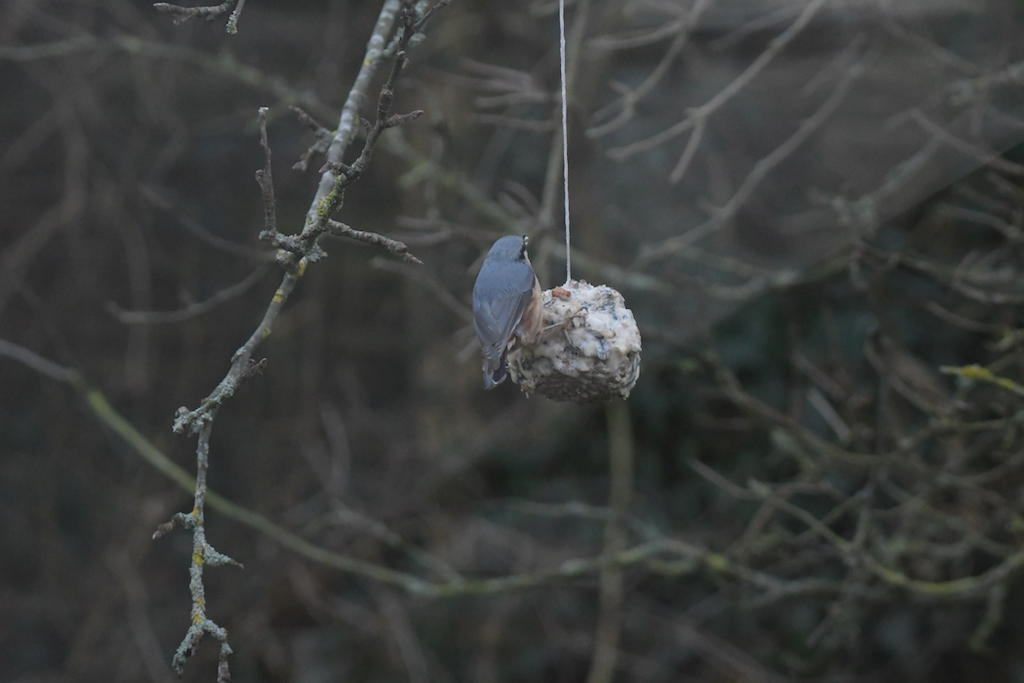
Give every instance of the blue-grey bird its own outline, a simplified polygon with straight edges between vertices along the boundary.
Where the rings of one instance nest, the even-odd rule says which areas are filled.
[[[507,236],[499,239],[490,248],[475,282],[472,298],[475,328],[480,342],[483,358],[483,381],[485,389],[490,389],[501,383],[507,377],[506,356],[512,342],[516,339],[521,343],[534,343],[541,328],[542,299],[540,286],[529,260],[526,250],[528,241],[526,236]]]

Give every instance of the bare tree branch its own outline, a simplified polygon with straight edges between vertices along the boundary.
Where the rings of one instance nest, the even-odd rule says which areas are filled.
[[[264,229],[259,236],[282,248],[278,257],[286,272],[260,322],[244,344],[233,355],[229,371],[196,409],[178,408],[173,425],[174,432],[197,435],[197,470],[194,507],[190,513],[179,513],[156,531],[156,539],[178,526],[193,531],[193,551],[190,564],[190,591],[192,598],[192,621],[172,661],[173,667],[179,674],[205,634],[221,642],[218,671],[218,682],[230,679],[227,658],[231,653],[227,631],[207,616],[203,572],[206,565],[238,564],[206,542],[205,528],[206,475],[209,464],[209,441],[213,423],[222,404],[233,395],[255,367],[252,356],[256,348],[271,332],[274,323],[309,263],[325,255],[319,244],[320,238],[330,230],[330,215],[342,206],[345,189],[359,178],[366,169],[378,138],[384,130],[414,119],[419,114],[395,115],[391,112],[395,82],[407,62],[405,53],[417,23],[426,20],[408,1],[387,0],[382,8],[367,47],[366,57],[342,111],[338,130],[328,152],[321,179],[303,230],[295,236],[286,236],[278,231],[272,172],[272,156],[266,128],[267,108],[259,109],[260,144],[264,152],[264,166],[256,174],[264,205]],[[384,56],[384,46],[391,33],[396,35],[394,64],[378,96],[377,117],[365,140],[361,153],[351,165],[342,164],[342,158],[353,137],[357,111],[365,99],[374,71]],[[404,246],[368,233],[358,233],[361,237],[400,251]],[[221,5],[214,11],[225,11]],[[235,13],[242,9],[240,1]]]
[[[189,7],[167,3],[154,3],[153,8],[160,12],[172,15],[174,24],[179,25],[193,18],[202,18],[210,21],[227,13],[234,5],[227,22],[225,32],[231,35],[236,34],[238,30],[237,25],[244,7],[246,0],[228,0],[218,5]]]

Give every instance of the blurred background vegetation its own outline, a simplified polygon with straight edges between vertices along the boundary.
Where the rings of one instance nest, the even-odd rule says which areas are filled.
[[[329,258],[310,267],[258,355],[267,365],[220,411],[211,446],[211,488],[278,527],[218,507],[207,511],[210,542],[246,565],[207,571],[209,616],[230,630],[236,681],[1024,681],[1019,570],[1024,561],[1022,320],[1024,249],[1024,5],[1014,0],[633,0],[568,2],[574,276],[622,290],[645,336],[643,375],[625,405],[567,405],[521,396],[510,383],[484,394],[467,303],[476,265],[496,236],[530,233],[533,261],[546,288],[562,282],[556,4],[454,1],[433,19],[398,86],[396,110],[425,109],[422,119],[385,133],[367,175],[349,190],[339,221],[404,240],[425,265],[412,267],[361,243],[324,242]],[[188,535],[150,540],[155,526],[191,506],[191,496],[71,389],[25,361],[25,349],[79,372],[152,445],[193,473],[195,441],[170,433],[175,408],[195,405],[213,388],[267,306],[280,274],[259,234],[264,214],[253,172],[263,164],[255,111],[268,106],[281,231],[298,231],[316,186],[320,156],[303,173],[289,168],[315,140],[287,107],[295,104],[332,129],[362,59],[380,2],[248,2],[236,36],[225,36],[223,19],[175,24],[143,2],[11,0],[0,8],[0,340],[0,546],[2,681],[174,681],[168,661],[188,623]],[[216,647],[204,641],[183,679],[214,681]],[[370,564],[338,568],[309,547]]]

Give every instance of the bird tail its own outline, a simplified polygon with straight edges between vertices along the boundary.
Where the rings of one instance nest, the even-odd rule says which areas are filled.
[[[490,390],[503,382],[507,378],[506,355],[507,352],[503,352],[497,360],[489,357],[485,357],[483,365],[483,385],[485,390]]]

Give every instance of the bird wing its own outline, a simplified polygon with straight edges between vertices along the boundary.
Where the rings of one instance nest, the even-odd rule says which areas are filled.
[[[486,356],[492,359],[498,358],[504,351],[509,339],[531,300],[534,276],[532,268],[524,263],[497,264],[481,273],[478,282],[483,281],[489,283],[487,291],[481,293],[479,285],[474,288],[473,297],[474,320],[477,333]]]

